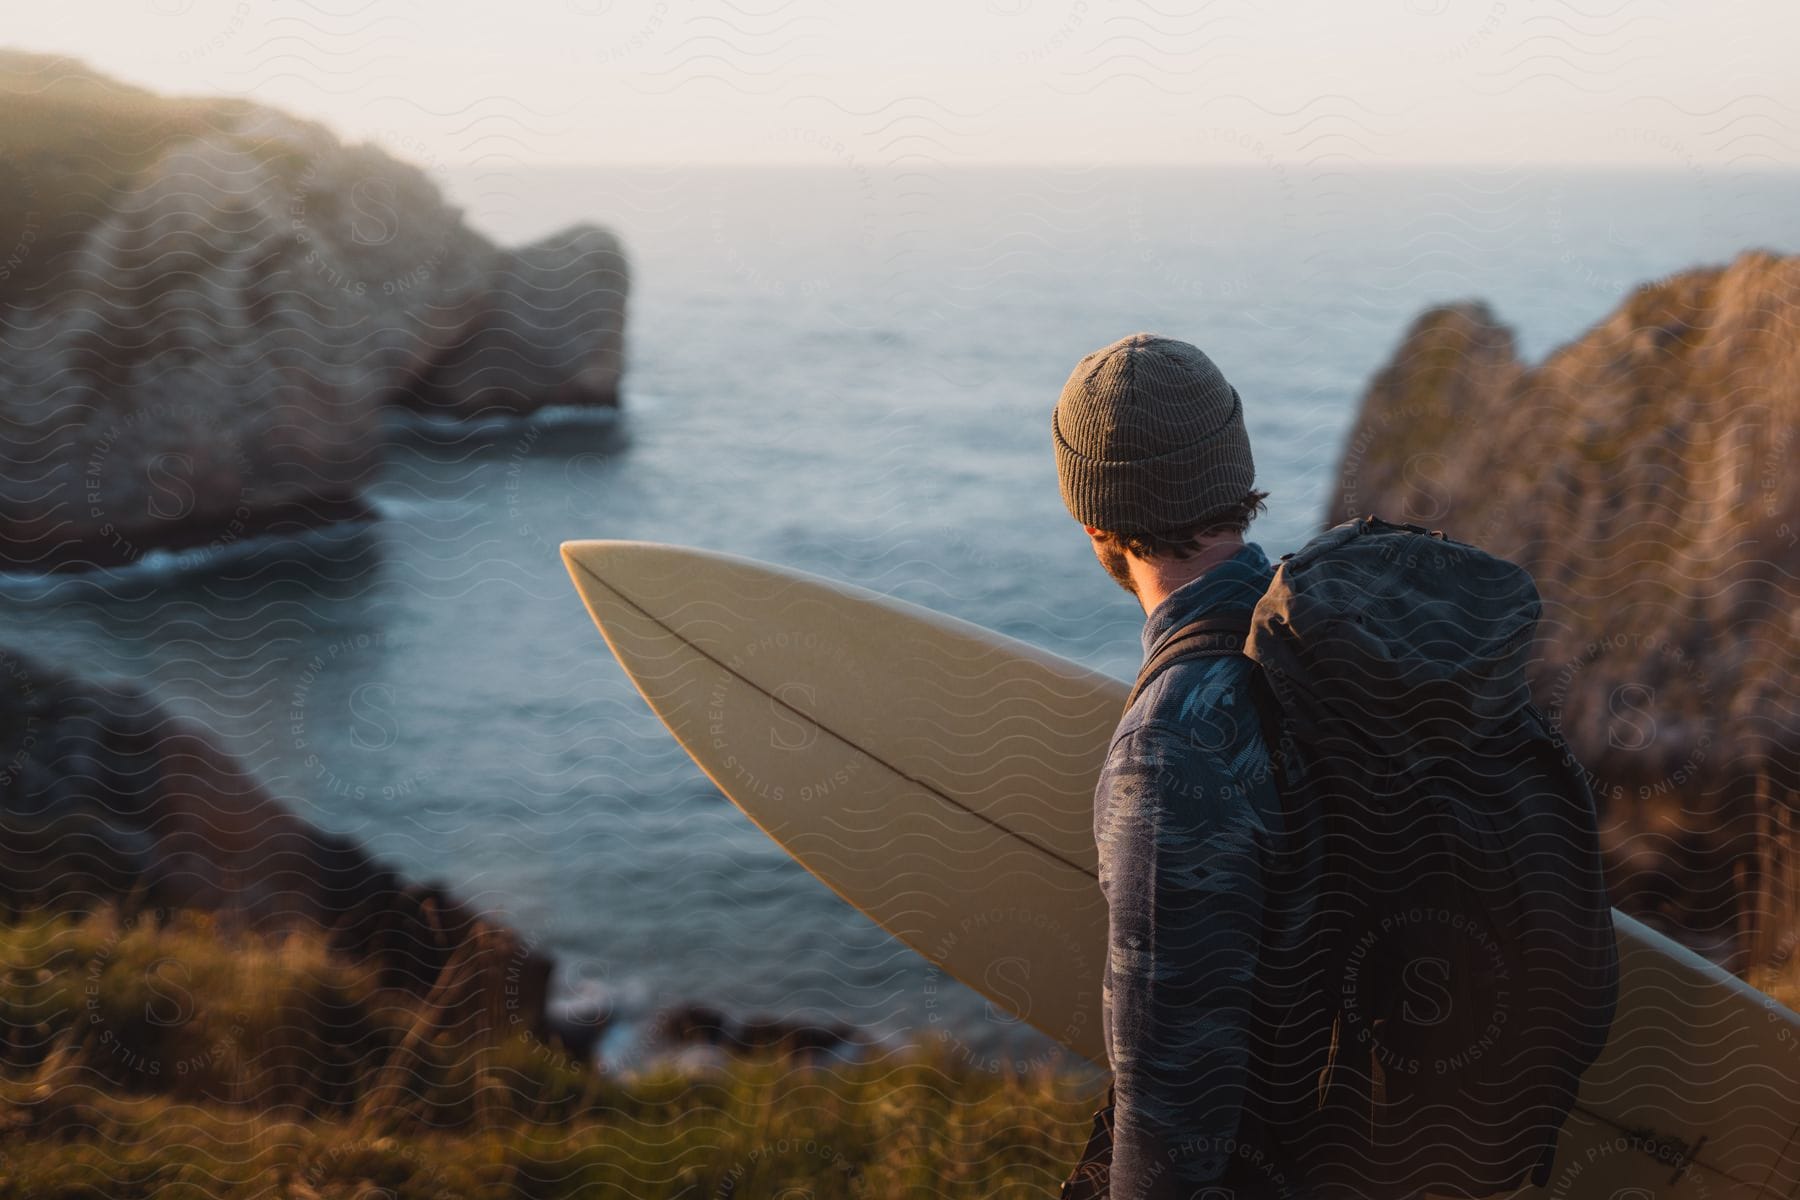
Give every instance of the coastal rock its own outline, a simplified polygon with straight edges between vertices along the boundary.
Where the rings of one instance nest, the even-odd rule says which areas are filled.
[[[16,918],[47,909],[91,909],[117,903],[133,910],[191,908],[214,910],[254,929],[322,928],[345,955],[380,963],[384,984],[427,996],[454,958],[477,959],[492,977],[476,999],[509,1007],[503,1018],[542,1036],[547,1030],[546,1008],[551,960],[436,885],[408,882],[345,838],[317,829],[282,806],[196,725],[165,710],[135,685],[82,680],[8,649],[0,651],[0,916]]]
[[[345,145],[322,126],[245,102],[165,99],[103,79],[66,59],[0,54],[0,92],[10,111],[0,143],[0,427],[0,570],[126,565],[157,549],[202,546],[368,514],[358,498],[381,454],[380,405],[418,395],[445,397],[441,410],[467,416],[503,395],[505,412],[524,413],[546,403],[617,403],[625,278],[616,238],[587,228],[522,251],[501,251],[469,228],[424,172],[371,145]]]
[[[594,226],[577,226],[517,250],[498,252],[486,283],[459,306],[456,332],[395,402],[420,413],[452,419],[520,415],[547,404],[616,408],[623,363],[624,321],[630,269],[616,235]]]
[[[1368,390],[1348,441],[1329,520],[1375,513],[1444,530],[1527,566],[1546,601],[1534,677],[1535,695],[1588,771],[1612,830],[1616,893],[1699,934],[1719,938],[1739,960],[1790,915],[1799,865],[1792,812],[1800,747],[1800,337],[1800,259],[1750,251],[1725,266],[1693,270],[1640,287],[1604,320],[1533,367],[1516,360],[1512,335],[1479,303],[1434,308],[1418,318]]]
[[[653,1042],[670,1047],[708,1047],[741,1054],[772,1054],[780,1056],[801,1056],[839,1052],[861,1041],[858,1032],[843,1023],[819,1024],[772,1017],[735,1018],[715,1008],[696,1003],[669,1008],[658,1014],[651,1031]]]

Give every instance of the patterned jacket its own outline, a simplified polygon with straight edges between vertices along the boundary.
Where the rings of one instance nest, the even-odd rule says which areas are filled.
[[[1144,689],[1120,723],[1097,785],[1094,822],[1102,889],[1109,906],[1109,951],[1103,986],[1106,1045],[1114,1073],[1111,1196],[1118,1200],[1189,1197],[1225,1183],[1235,1194],[1295,1195],[1277,1162],[1266,1162],[1243,1107],[1251,1090],[1251,1024],[1270,917],[1265,911],[1272,840],[1280,836],[1282,813],[1247,684],[1252,665],[1240,655],[1177,663]],[[1274,570],[1260,547],[1248,542],[1237,554],[1168,596],[1148,617],[1142,636],[1146,659],[1178,628],[1201,616],[1249,611],[1267,588]]]

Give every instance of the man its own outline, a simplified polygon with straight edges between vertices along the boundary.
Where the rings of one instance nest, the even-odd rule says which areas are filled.
[[[1109,1194],[1118,1200],[1205,1195],[1239,1199],[1300,1194],[1257,1122],[1254,1024],[1269,957],[1286,935],[1282,915],[1298,918],[1300,904],[1265,905],[1272,885],[1271,844],[1282,828],[1282,811],[1249,690],[1252,663],[1237,654],[1178,663],[1155,677],[1125,712],[1096,791],[1094,827],[1109,918],[1109,953],[1103,984],[1106,1044],[1114,1073]],[[1141,638],[1149,660],[1174,632],[1201,616],[1248,615],[1271,582],[1273,566],[1245,531],[1267,495],[1257,490],[1240,396],[1206,355],[1189,343],[1138,332],[1081,358],[1063,389],[1052,423],[1062,496],[1109,574],[1140,601],[1148,617]]]
[[[1395,1197],[1503,1194],[1524,1181],[1546,1187],[1582,1075],[1603,1050],[1617,1006],[1619,965],[1592,793],[1557,731],[1529,701],[1528,659],[1542,601],[1527,571],[1464,542],[1371,515],[1321,532],[1275,570],[1244,533],[1261,506],[1239,395],[1195,346],[1138,333],[1084,357],[1068,379],[1051,422],[1063,495],[1109,573],[1144,605],[1146,662],[1105,760],[1094,800],[1100,883],[1109,904],[1109,950],[1102,997],[1115,1100],[1064,1195],[1125,1200]],[[1109,1164],[1110,1193],[1092,1185]]]

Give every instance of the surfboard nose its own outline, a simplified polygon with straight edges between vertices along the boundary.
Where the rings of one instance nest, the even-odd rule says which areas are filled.
[[[794,584],[796,576],[747,559],[717,551],[660,542],[618,539],[587,539],[562,542],[559,551],[577,591],[606,641],[642,689],[646,672],[660,671],[679,644],[711,646],[763,613],[755,598],[779,597]]]
[[[586,539],[562,542],[560,552],[571,579],[596,627],[628,676],[659,716],[668,717],[668,693],[675,687],[679,664],[686,654],[679,635],[664,622],[682,598],[682,580],[695,553],[685,548],[650,542],[614,539]]]
[[[560,552],[565,564],[573,568],[578,567],[603,579],[617,579],[621,582],[639,576],[662,577],[683,571],[691,564],[716,561],[720,562],[753,564],[748,560],[716,551],[668,543],[626,539],[578,539],[561,542]]]
[[[580,539],[561,542],[559,550],[566,567],[573,571],[579,568],[603,577],[614,567],[629,563],[635,553],[650,544],[639,541],[616,539]]]
[[[583,539],[566,541],[560,544],[561,557],[578,592],[603,634],[621,618],[620,608],[627,596],[646,590],[641,586],[647,579],[666,578],[673,567],[670,551],[674,548],[647,542],[621,539]]]
[[[584,539],[561,542],[560,553],[575,585],[597,620],[601,620],[604,610],[628,596],[636,599],[639,605],[657,610],[659,598],[667,596],[684,572],[684,567],[701,553],[685,547],[645,541],[618,539]]]
[[[717,552],[660,542],[619,539],[584,539],[566,541],[560,544],[560,553],[575,585],[604,631],[605,615],[622,601],[652,617],[665,617],[670,610],[693,598],[694,575],[737,560]]]

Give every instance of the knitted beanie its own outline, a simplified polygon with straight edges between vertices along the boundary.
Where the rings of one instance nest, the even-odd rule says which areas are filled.
[[[1052,429],[1062,496],[1071,514],[1084,525],[1122,534],[1170,535],[1192,529],[1241,503],[1254,486],[1254,468],[1239,396],[1208,356],[1189,343],[1150,333],[1135,333],[1082,357],[1068,378],[1052,417]]]

